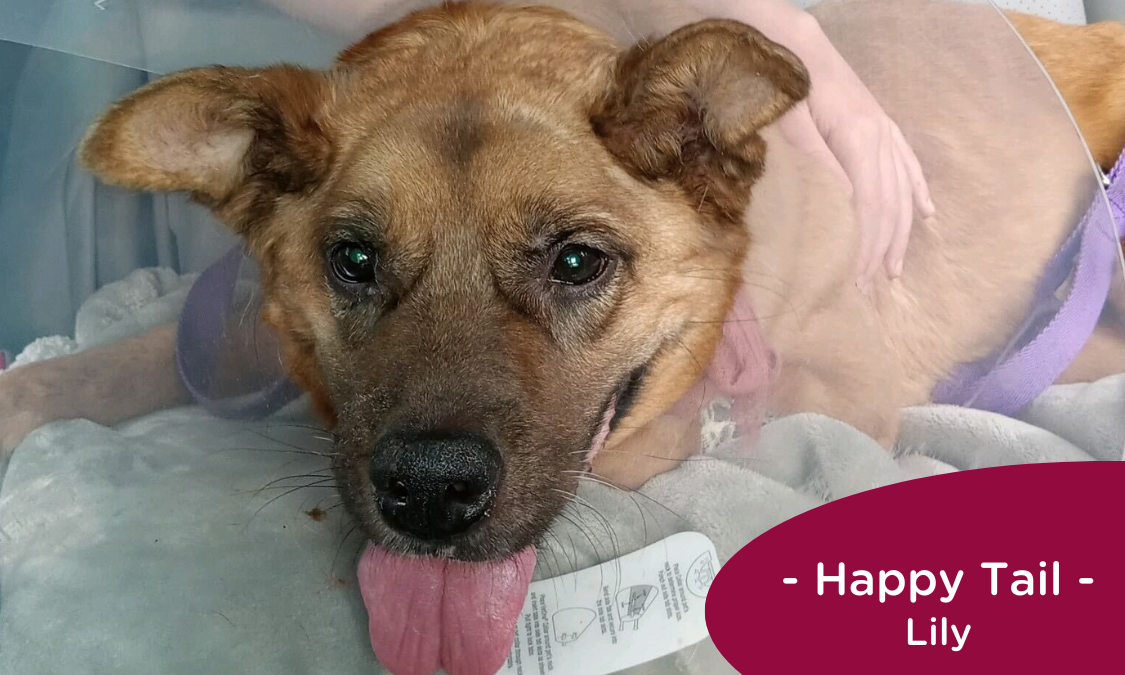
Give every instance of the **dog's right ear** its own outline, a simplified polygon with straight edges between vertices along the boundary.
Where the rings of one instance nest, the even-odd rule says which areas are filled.
[[[649,180],[670,180],[679,184],[698,207],[726,220],[739,220],[747,203],[750,185],[761,173],[766,148],[758,132],[807,96],[810,87],[807,70],[795,55],[745,24],[727,20],[707,20],[688,25],[655,42],[642,42],[619,57],[609,90],[592,114],[593,127],[611,152],[636,176]]]
[[[156,191],[187,191],[214,209],[235,229],[243,232],[266,214],[276,196],[305,190],[316,184],[327,171],[333,150],[322,126],[322,110],[330,86],[325,74],[287,66],[260,69],[213,67],[182,71],[145,86],[111,108],[89,131],[79,152],[83,164],[108,183],[129,188]]]

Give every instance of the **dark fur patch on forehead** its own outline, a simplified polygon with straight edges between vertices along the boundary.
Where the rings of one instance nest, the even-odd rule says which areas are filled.
[[[463,98],[456,101],[449,109],[443,119],[438,141],[441,155],[459,169],[466,167],[486,140],[487,132],[484,120],[484,114],[480,102],[473,99]]]

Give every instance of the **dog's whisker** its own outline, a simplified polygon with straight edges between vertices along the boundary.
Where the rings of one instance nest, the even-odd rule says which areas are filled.
[[[250,432],[261,438],[284,446],[288,448],[305,452],[312,454],[319,454],[325,456],[330,456],[338,454],[335,450],[327,452],[312,450],[280,439],[257,430],[253,430]],[[311,434],[306,438],[322,443],[333,443],[334,439],[327,437]]]
[[[567,534],[568,541],[570,542],[570,550],[574,553],[575,565],[577,568],[578,562],[578,549],[575,543],[574,537],[572,533],[568,531]],[[577,589],[577,578],[575,578],[575,589]]]
[[[298,485],[280,485],[260,488],[251,492],[245,492],[235,493],[235,495],[251,494],[256,495],[266,492],[292,488],[301,489],[335,489],[335,485],[324,485],[320,483],[328,482],[329,478],[324,481],[314,483]]]
[[[587,473],[578,473],[578,481],[580,482],[584,480],[589,482],[607,487],[629,497],[637,511],[641,519],[643,530],[642,535],[644,540],[647,544],[649,535],[648,528],[648,519],[645,511],[637,500],[635,495],[638,494],[635,490],[628,490],[603,479],[591,475]]]
[[[335,485],[326,485],[332,479],[325,479],[317,482],[294,485],[293,484],[283,485],[278,485],[260,488],[250,491],[235,492],[234,496],[250,495],[252,497],[256,497],[264,493],[273,492],[280,490],[289,490],[294,491],[302,489],[319,490],[335,489]]]
[[[634,490],[628,490],[598,477],[585,472],[563,472],[566,473],[571,473],[577,476],[579,482],[584,480],[610,488],[627,496],[633,503],[641,519],[643,528],[643,541],[648,542],[648,519],[645,511],[637,500],[635,495],[640,493]],[[575,499],[581,499],[576,493]]]
[[[687,344],[680,335],[676,335],[675,340],[682,349],[687,352],[699,372],[703,372],[707,368],[708,364],[703,361],[697,356],[692,348],[687,345]]]
[[[596,539],[591,533],[588,528],[584,523],[584,519],[579,514],[574,514],[578,519],[576,522],[567,512],[567,508],[572,504],[568,501],[567,505],[559,512],[558,517],[564,520],[585,537],[594,556],[599,559],[605,559],[602,552],[595,541]]]
[[[216,452],[221,452],[233,450],[242,451],[267,452],[272,452],[284,454],[292,454],[330,458],[336,453],[326,453],[307,450],[298,448],[295,445],[285,449],[277,448],[270,448],[245,446],[222,449]]]
[[[672,273],[661,275],[662,278],[693,279],[707,281],[725,282],[730,280],[729,270],[720,268],[690,268]],[[744,274],[740,279],[741,285],[767,292],[784,301],[788,308],[787,312],[776,316],[782,316],[792,313],[797,313],[799,306],[792,302],[785,292],[785,285],[779,281],[776,288],[757,282],[746,279]],[[757,276],[767,279],[776,280],[775,275],[764,273],[757,273]],[[719,276],[706,276],[710,272],[714,272]],[[747,272],[746,274],[755,274],[752,272]]]
[[[617,558],[621,555],[620,550],[620,543],[616,532],[610,520],[595,507],[578,495],[565,492],[556,488],[551,488],[557,492],[569,496],[570,501],[567,506],[581,506],[586,508],[592,513],[594,517],[605,530],[610,540],[613,550],[613,557]]]
[[[718,324],[722,325],[733,324],[752,324],[798,314],[800,308],[788,302],[786,304],[791,306],[787,310],[772,314],[756,315],[752,317],[740,318],[726,318],[719,320],[687,320],[684,324],[691,325],[713,325]]]
[[[321,434],[325,434],[334,439],[338,439],[334,433],[320,425],[293,421],[278,421],[274,420],[266,424],[267,427],[275,427],[290,428],[316,432]]]
[[[582,535],[590,545],[590,550],[595,560],[599,562],[603,561],[607,559],[595,542],[595,537],[580,523],[583,519],[578,515],[579,522],[577,522],[566,513],[566,507],[557,516],[568,523]],[[571,536],[571,544],[577,555],[578,548]],[[600,581],[599,586],[604,585],[604,573],[600,573]],[[568,502],[567,506],[572,505]]]
[[[297,486],[289,489],[282,493],[271,498],[256,510],[249,520],[251,521],[266,508],[273,503],[289,495],[304,489],[315,488],[320,484],[325,482],[334,481],[334,478],[329,478],[321,481],[318,481],[314,484]],[[336,488],[333,484],[332,486],[324,486],[323,489]]]
[[[546,541],[541,542],[550,552],[555,565],[555,573],[550,575],[558,593],[559,577],[569,573],[577,572],[579,568],[578,550],[573,546],[573,537],[567,536],[572,545],[568,548],[554,531],[549,529],[543,533],[544,540],[548,537],[555,543],[551,544]],[[560,554],[568,566],[564,569],[559,563]],[[574,578],[575,590],[577,587],[577,578]]]
[[[721,267],[690,267],[672,272],[660,274],[660,278],[675,277],[680,277],[687,274],[704,273],[708,273],[712,272],[721,275],[715,279],[727,280],[732,278],[732,269]],[[740,269],[736,275],[739,280],[758,288],[765,290],[770,290],[768,287],[756,282],[745,281],[744,276],[756,276],[763,279],[776,282],[776,286],[786,286],[774,274],[746,272]]]
[[[617,579],[621,579],[621,573],[620,560],[622,553],[618,536],[610,521],[601,512],[579,496],[576,493],[568,506],[583,506],[588,509],[606,532],[613,548],[612,554],[617,575]],[[601,582],[604,584],[604,574]]]
[[[615,558],[621,555],[619,549],[619,543],[616,532],[608,518],[603,514],[593,505],[578,494],[574,494],[573,497],[574,502],[589,509],[603,524],[611,538],[614,545],[615,553]],[[644,514],[634,499],[634,503],[642,517],[642,522],[644,519]],[[621,491],[626,495],[631,497],[626,491]]]
[[[654,505],[683,522],[687,522],[686,518],[660,501],[641,491],[623,487],[615,484],[596,474],[585,472],[578,476],[579,480],[589,481],[603,486],[623,492],[631,496],[639,497]],[[714,461],[712,458],[700,457],[699,460]]]
[[[579,565],[578,554],[573,548],[567,549],[557,535],[549,531],[552,538],[558,543],[560,551],[569,564],[569,571],[576,571]],[[569,551],[570,557],[566,557]]]
[[[330,459],[339,455],[336,451],[329,451],[317,450],[270,438],[266,436],[260,436],[263,440],[283,446],[284,447],[264,447],[260,445],[253,445],[237,446],[232,449],[244,450],[248,450],[260,452],[274,452],[284,454],[289,454],[300,455]]]
[[[599,454],[617,454],[676,463],[714,461],[712,458],[696,455],[688,457],[675,457],[644,453],[640,453],[628,450],[623,450],[605,449]]]
[[[283,476],[272,480],[253,490],[240,491],[234,494],[251,494],[255,495],[265,490],[277,487],[293,487],[293,485],[278,485],[285,481],[291,481],[305,479],[311,479],[330,480],[334,478],[331,474],[319,473],[305,473],[303,474],[295,474]]]
[[[320,510],[326,515],[335,509],[343,505],[343,500],[337,499],[335,503],[326,506],[325,501],[329,497],[324,497],[319,500],[316,505],[315,508]]]
[[[540,534],[536,546],[541,555],[545,555],[549,550],[555,565],[553,574],[548,570],[547,575],[557,587],[559,577],[572,572],[577,571],[578,565],[577,551],[573,546],[573,538],[568,536],[571,542],[572,546],[568,548],[553,528],[549,528]],[[568,563],[573,563],[568,567],[564,568],[559,563],[560,553]],[[567,556],[568,552],[573,553],[573,559]]]
[[[251,446],[231,446],[216,449],[208,453],[208,455],[216,455],[231,452],[270,452],[280,454],[311,456],[330,458],[333,454],[312,451],[298,448],[294,446],[287,448],[275,448]]]
[[[543,533],[543,541],[540,542],[539,548],[541,553],[550,553],[554,571],[550,576],[555,577],[562,575],[565,569],[559,564],[559,554],[562,548],[561,541],[553,533],[548,530]],[[556,546],[546,541],[549,536],[559,546]]]
[[[333,478],[333,474],[329,473],[313,472],[315,473],[309,473],[293,474],[277,478],[266,483],[262,486],[265,487],[270,486],[285,480],[290,480],[302,478],[319,478],[317,479]]]
[[[342,536],[332,560],[331,568],[335,570],[341,552],[348,540],[359,528],[359,523],[353,523],[351,528]],[[353,562],[364,549],[364,541],[361,542],[353,556]]]

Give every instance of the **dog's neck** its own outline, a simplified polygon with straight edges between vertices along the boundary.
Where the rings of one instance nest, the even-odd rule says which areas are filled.
[[[847,200],[845,190],[839,179],[820,162],[791,146],[776,129],[767,129],[763,134],[768,144],[766,171],[754,188],[752,200],[744,221],[750,233],[751,244],[744,267],[744,284],[735,298],[711,363],[705,374],[705,381],[721,395],[731,400],[732,420],[752,428],[763,412],[769,384],[777,374],[781,359],[769,340],[770,328],[777,324],[779,298],[798,291],[784,280],[794,279],[792,267],[808,264],[839,267],[839,246],[825,245],[824,237],[810,236],[812,228],[823,234],[823,224],[835,225],[845,234],[853,221],[846,210],[834,214],[832,207],[824,208],[818,202],[825,201],[831,205]],[[794,251],[793,232],[799,232],[809,251]],[[817,274],[806,274],[806,278],[815,279]]]
[[[751,201],[745,217],[751,240],[749,252],[744,267],[746,294],[769,337],[771,323],[770,318],[793,313],[791,305],[820,294],[829,286],[849,283],[859,235],[846,184],[823,161],[798,149],[788,142],[776,125],[761,132],[768,146],[765,173],[752,189]],[[779,287],[783,280],[802,280],[799,287]]]

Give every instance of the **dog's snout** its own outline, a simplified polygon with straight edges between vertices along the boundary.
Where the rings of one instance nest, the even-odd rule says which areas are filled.
[[[392,528],[427,542],[437,542],[465,532],[471,526],[485,517],[493,501],[502,466],[500,455],[494,444],[478,436],[466,434],[441,434],[419,435],[389,434],[376,444],[371,466],[371,476],[380,513]]]

